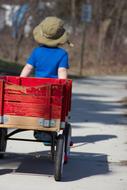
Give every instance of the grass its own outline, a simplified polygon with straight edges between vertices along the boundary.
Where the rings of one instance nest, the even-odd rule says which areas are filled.
[[[0,58],[0,74],[4,75],[4,74],[8,75],[6,74],[15,75],[19,75],[23,67],[22,65],[12,62],[9,62],[5,60],[1,60]]]

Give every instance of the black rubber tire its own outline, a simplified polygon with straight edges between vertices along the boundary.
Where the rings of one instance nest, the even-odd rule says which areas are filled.
[[[70,148],[71,136],[71,130],[72,132],[71,124],[69,123],[67,123],[64,130],[65,142],[65,156],[68,158],[69,157],[70,152]],[[65,164],[69,161],[67,160],[69,159],[65,160],[64,162]]]
[[[6,151],[7,139],[6,140],[7,133],[7,129],[5,128],[0,128],[0,159],[4,157],[4,153],[2,153]]]
[[[64,135],[59,135],[57,140],[56,151],[55,166],[54,177],[56,181],[61,181],[63,170],[64,158],[65,144],[65,140]]]

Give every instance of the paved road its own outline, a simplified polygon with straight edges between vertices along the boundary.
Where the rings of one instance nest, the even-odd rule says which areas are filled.
[[[50,160],[48,154],[48,148],[39,143],[8,141],[6,158],[0,161],[0,189],[3,190],[39,190],[43,189],[48,190],[58,190],[56,189],[65,190],[91,190],[95,189],[102,190],[102,188],[105,190],[127,190],[127,118],[123,116],[126,110],[118,101],[127,96],[127,90],[124,88],[127,83],[127,77],[107,77],[93,77],[80,80],[74,80],[73,85],[73,90],[72,113],[71,121],[73,128],[73,140],[75,144],[71,150],[70,162],[64,166],[64,174],[62,182],[55,182],[53,176],[53,164]],[[24,138],[28,137],[32,138],[32,132],[24,132],[16,135]]]

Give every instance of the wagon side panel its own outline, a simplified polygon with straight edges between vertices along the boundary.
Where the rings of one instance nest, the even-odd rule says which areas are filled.
[[[33,129],[33,124],[35,129],[44,130],[44,127],[50,128],[51,127],[55,130],[59,130],[60,128],[61,115],[62,107],[62,99],[63,101],[62,92],[62,88],[64,88],[60,85],[46,85],[27,87],[13,84],[9,84],[8,81],[5,85],[4,112],[4,124],[9,125],[7,126],[12,127],[12,125],[14,125],[18,126],[19,123],[22,123],[24,128],[25,127],[27,122],[27,129],[28,127],[28,122],[29,124],[30,129]]]

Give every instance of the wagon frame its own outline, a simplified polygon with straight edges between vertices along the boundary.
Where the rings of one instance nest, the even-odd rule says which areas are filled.
[[[14,134],[24,131],[33,130],[35,134],[35,132],[43,131],[44,132],[51,136],[51,140],[52,141],[48,142],[51,147],[51,157],[55,164],[54,171],[54,177],[56,181],[60,181],[62,177],[63,169],[63,164],[68,162],[68,158],[71,142],[71,126],[69,122],[69,114],[71,110],[71,100],[72,82],[71,80],[57,79],[46,79],[27,77],[1,76],[0,79],[0,158],[4,158],[4,153],[6,149],[7,140],[17,140],[24,141],[41,142],[48,143],[43,140],[31,139],[13,138]],[[11,128],[16,129],[11,132],[6,132]]]

